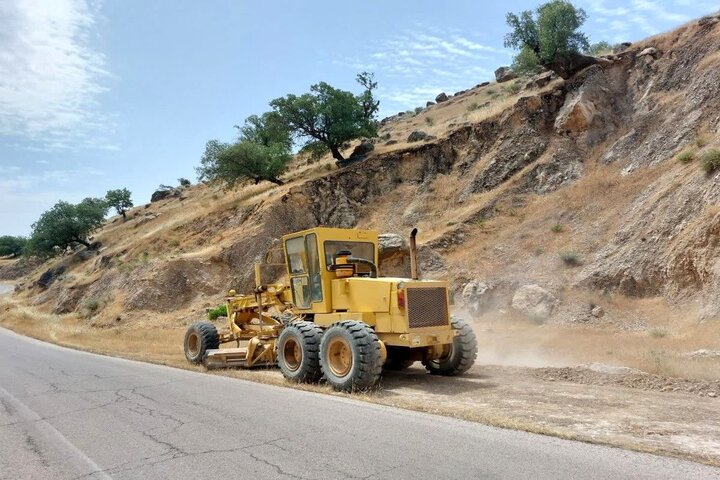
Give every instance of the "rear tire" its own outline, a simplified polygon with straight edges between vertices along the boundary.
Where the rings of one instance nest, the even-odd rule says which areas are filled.
[[[320,350],[320,360],[322,371],[326,380],[337,391],[356,391],[369,390],[377,386],[380,379],[382,368],[381,348],[379,340],[374,331],[366,323],[350,320],[336,323],[330,326],[323,334]]]
[[[280,369],[286,379],[300,383],[316,382],[323,376],[320,368],[319,353],[321,339],[323,332],[318,326],[311,322],[301,321],[297,321],[287,324],[280,334],[276,346],[277,360]]]
[[[202,321],[193,324],[187,329],[184,340],[184,351],[186,358],[190,363],[197,364],[202,364],[208,349],[219,349],[219,336],[215,325],[209,322]]]
[[[453,329],[459,331],[459,335],[454,337],[452,346],[448,355],[440,359],[423,362],[426,368],[431,374],[449,376],[454,376],[464,373],[471,368],[475,361],[478,349],[476,337],[472,329],[466,321],[454,317],[451,321]]]

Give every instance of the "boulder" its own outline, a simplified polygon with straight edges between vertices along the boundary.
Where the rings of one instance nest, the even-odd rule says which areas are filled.
[[[525,88],[542,88],[549,84],[551,80],[555,79],[555,74],[551,71],[547,71],[533,77],[528,83]]]
[[[651,56],[651,57],[655,58],[658,56],[659,52],[656,48],[652,47],[648,47],[641,51],[637,56],[639,58],[647,56]]]
[[[517,76],[509,66],[505,66],[498,68],[495,72],[495,77],[497,82],[500,83],[506,82],[517,78]]]
[[[534,320],[544,320],[550,317],[558,302],[557,298],[551,293],[545,289],[537,285],[532,284],[520,287],[513,296],[511,305],[513,309]]]
[[[63,274],[66,270],[66,265],[61,265],[54,268],[49,269],[43,273],[37,281],[37,285],[44,289],[48,287]]]
[[[586,131],[592,123],[597,113],[597,109],[593,102],[587,99],[582,95],[579,95],[566,102],[563,106],[555,120],[555,130],[559,133],[574,133]]]
[[[449,98],[445,92],[442,92],[436,96],[435,101],[435,102],[440,103],[447,101]]]
[[[151,203],[153,203],[165,199],[175,197],[181,197],[181,191],[177,188],[165,186],[162,186],[152,194],[151,199]]]
[[[368,140],[363,140],[353,151],[349,158],[351,160],[358,160],[364,158],[373,151],[375,147],[372,141]]]
[[[428,139],[429,135],[425,132],[420,130],[416,130],[416,131],[411,132],[407,139],[408,142],[413,142],[422,141]]]
[[[490,85],[490,82],[486,81],[487,82],[483,82],[479,84],[478,83],[478,87],[484,87]]]
[[[426,104],[426,108],[431,106],[436,105],[436,103],[432,101],[427,101]]]
[[[464,285],[462,292],[462,301],[463,305],[469,312],[473,316],[477,316],[484,312],[490,303],[490,298],[492,291],[491,287],[488,283],[478,280],[473,280]]]
[[[407,248],[407,244],[405,238],[401,235],[393,233],[385,233],[379,235],[378,245],[380,258],[390,256]]]

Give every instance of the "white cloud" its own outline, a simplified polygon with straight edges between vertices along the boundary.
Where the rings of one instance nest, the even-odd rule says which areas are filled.
[[[692,1],[688,0],[663,1],[655,0],[630,0],[619,5],[610,5],[610,0],[586,0],[582,2],[590,14],[590,20],[607,28],[609,37],[604,40],[619,41],[626,41],[630,39],[657,33],[670,24],[680,24],[688,21],[695,17],[718,7],[718,5],[696,0]]]
[[[381,104],[381,116],[423,105],[442,91],[450,93],[467,88],[482,81],[492,79],[492,69],[509,62],[511,54],[509,50],[482,44],[471,34],[454,30],[442,31],[417,24],[413,29],[393,35],[378,42],[374,48],[358,53],[352,58],[335,59],[332,63],[358,71],[363,70],[374,71],[380,81],[379,97]]]
[[[95,29],[96,6],[84,0],[58,0],[48,1],[24,0],[5,0],[0,3],[0,137],[23,138],[22,144],[40,150],[60,150],[79,146],[89,148],[114,147],[110,144],[93,140],[89,132],[107,126],[109,119],[98,114],[98,96],[107,89],[102,83],[108,76],[104,56],[91,47],[91,37]]]

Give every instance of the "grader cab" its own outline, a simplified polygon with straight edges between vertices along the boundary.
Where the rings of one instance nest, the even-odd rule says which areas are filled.
[[[451,318],[448,288],[445,281],[418,280],[414,229],[411,238],[411,278],[380,277],[378,269],[378,235],[375,231],[318,227],[284,236],[279,250],[269,252],[265,264],[273,265],[273,256],[282,256],[287,278],[281,283],[263,284],[261,264],[255,266],[256,288],[252,294],[240,295],[231,290],[227,298],[228,325],[220,331],[211,322],[198,322],[189,327],[185,336],[185,355],[190,362],[213,367],[277,365],[287,379],[298,382],[314,382],[324,379],[336,389],[345,391],[369,389],[377,386],[383,369],[402,370],[419,360],[431,374],[456,375],[467,371],[475,361],[477,346],[473,331],[463,320]],[[220,348],[220,344],[236,342],[236,348]]]

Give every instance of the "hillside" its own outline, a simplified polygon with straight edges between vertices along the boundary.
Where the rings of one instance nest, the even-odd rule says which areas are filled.
[[[669,350],[693,336],[692,348],[718,348],[705,334],[718,331],[720,312],[720,175],[704,173],[697,161],[683,164],[675,158],[688,147],[700,154],[720,145],[720,28],[714,23],[693,22],[669,33],[645,40],[566,81],[557,78],[540,88],[528,80],[478,86],[417,112],[393,117],[384,122],[374,151],[363,161],[338,169],[328,156],[316,162],[297,159],[282,188],[268,183],[229,190],[200,184],[181,191],[183,195],[132,209],[126,222],[114,217],[94,238],[103,245],[98,252],[80,251],[39,266],[19,281],[16,297],[50,314],[73,315],[92,326],[129,326],[137,323],[182,326],[203,316],[207,308],[220,303],[227,288],[246,290],[252,286],[252,264],[284,233],[319,225],[368,228],[405,235],[414,226],[419,227],[423,275],[451,280],[458,301],[477,318],[521,318],[523,309],[511,308],[519,288],[536,284],[547,298],[537,319],[549,325],[645,332],[662,329]],[[431,139],[409,143],[406,138],[411,131],[424,130]],[[47,270],[57,273],[45,288],[37,284],[39,276]],[[16,277],[17,265],[0,266],[0,276]]]

